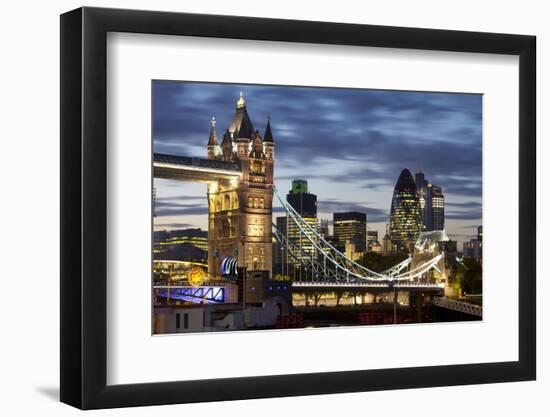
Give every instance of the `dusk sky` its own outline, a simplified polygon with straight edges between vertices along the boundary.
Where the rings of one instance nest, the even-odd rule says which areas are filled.
[[[402,169],[406,167],[413,173],[421,170],[430,182],[442,188],[445,196],[445,228],[451,239],[462,241],[475,235],[482,218],[482,95],[390,91],[380,90],[296,87],[153,81],[153,130],[154,152],[205,158],[211,117],[216,117],[218,137],[220,141],[234,113],[239,92],[243,92],[248,112],[255,127],[263,135],[269,113],[275,145],[275,186],[286,195],[294,178],[308,179],[309,191],[318,197],[318,217],[332,220],[332,213],[339,211],[359,211],[367,213],[368,230],[378,230],[381,239],[388,221],[394,185]],[[206,184],[154,179],[157,195],[155,230],[195,227],[207,228]],[[280,205],[274,200],[274,217],[280,212]]]

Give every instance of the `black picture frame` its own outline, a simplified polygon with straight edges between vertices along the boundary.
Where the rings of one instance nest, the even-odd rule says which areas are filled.
[[[61,15],[61,358],[61,401],[79,408],[88,409],[322,394],[532,380],[536,378],[536,118],[536,38],[532,36],[304,21],[96,8],[85,7]],[[505,362],[265,376],[107,386],[107,325],[106,298],[107,180],[106,42],[108,32],[120,32],[328,44],[517,55],[519,59],[519,294],[519,361]]]

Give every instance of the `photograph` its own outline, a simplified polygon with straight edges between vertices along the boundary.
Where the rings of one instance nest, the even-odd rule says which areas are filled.
[[[152,196],[152,334],[162,334],[427,323],[482,321],[482,240],[482,94],[410,91],[152,80],[152,141],[153,163]]]

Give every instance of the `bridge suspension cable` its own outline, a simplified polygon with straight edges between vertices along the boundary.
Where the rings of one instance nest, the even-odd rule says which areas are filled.
[[[411,280],[418,279],[432,268],[437,269],[437,264],[441,258],[441,254],[406,272],[401,272],[411,264],[412,260],[411,256],[398,264],[380,273],[371,270],[350,259],[326,240],[317,230],[301,217],[291,205],[280,195],[280,194],[274,186],[274,193],[285,211],[287,219],[286,230],[286,235],[273,224],[274,235],[286,252],[288,273],[288,255],[290,254],[296,265],[300,265],[300,275],[302,266],[311,271],[312,276],[322,274],[324,279],[349,282],[354,281],[386,281],[386,282]],[[287,236],[291,223],[297,227],[292,240]],[[304,241],[309,242],[307,250],[303,246]],[[294,242],[294,238],[298,238],[298,243]]]

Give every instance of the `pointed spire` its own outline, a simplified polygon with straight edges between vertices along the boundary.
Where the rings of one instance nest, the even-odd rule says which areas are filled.
[[[235,137],[236,139],[241,138],[246,138],[251,139],[253,136],[254,128],[250,119],[246,111],[243,114],[243,116],[242,121],[238,132],[236,136]]]
[[[229,130],[226,130],[226,131],[223,138],[222,145],[222,155],[224,160],[231,160],[233,156],[233,144]]]
[[[224,134],[222,142],[222,146],[227,143],[231,143],[232,142],[231,135],[228,128]]]
[[[236,108],[238,109],[242,109],[246,107],[245,102],[243,95],[243,93],[241,90],[239,99],[238,99]]]
[[[208,144],[208,146],[217,146],[218,144],[216,129],[216,122],[215,117],[212,117],[211,122],[211,129]]]
[[[386,223],[385,227],[386,231],[385,236],[383,238],[384,240],[388,240],[390,239],[389,234],[389,224]]]
[[[273,138],[271,129],[270,124],[270,116],[268,113],[267,118],[267,123],[265,132],[264,137],[264,142],[269,143],[273,143]]]

